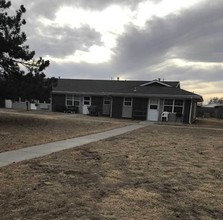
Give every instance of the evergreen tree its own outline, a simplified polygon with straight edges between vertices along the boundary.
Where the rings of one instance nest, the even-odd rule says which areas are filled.
[[[23,32],[21,32],[21,27],[27,23],[22,17],[26,10],[22,4],[20,7],[15,13],[15,15],[9,15],[7,11],[8,11],[11,5],[11,1],[0,0],[0,96],[3,98],[9,98],[14,99],[20,97],[28,100],[37,99],[46,99],[49,95],[52,85],[56,81],[54,78],[48,79],[45,78],[45,75],[42,71],[49,65],[49,61],[44,61],[41,57],[37,60],[33,60],[35,52],[29,50],[29,46],[25,44],[26,40],[26,34]]]

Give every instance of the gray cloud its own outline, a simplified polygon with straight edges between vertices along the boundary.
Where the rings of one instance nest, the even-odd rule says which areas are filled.
[[[109,6],[110,5],[115,4],[122,5],[126,5],[131,7],[134,8],[140,3],[146,1],[144,0],[106,0],[108,1],[102,0],[79,0],[75,2],[77,5],[84,8],[88,8],[96,10],[100,10]],[[150,2],[157,3],[163,0],[150,0]]]
[[[178,25],[180,28],[180,24],[189,33],[186,33],[180,38],[178,43],[180,48],[179,52],[179,56],[181,56],[186,59],[195,61],[214,62],[221,62],[219,54],[222,53],[223,45],[222,41],[223,33],[223,17],[222,19],[223,2],[219,2],[219,4],[211,3],[213,4],[207,3],[193,11],[189,11],[184,13],[183,15],[185,19]]]
[[[104,64],[96,65],[98,64],[80,63],[56,63],[52,61],[50,66],[47,70],[47,74],[48,76],[52,76],[66,78],[72,78],[97,79],[107,79],[116,78],[117,76],[112,73],[111,67],[108,63]]]
[[[145,0],[74,0],[76,1],[70,0],[62,0],[64,1],[58,0],[52,0],[48,1],[44,0],[33,1],[27,0],[15,0],[13,1],[12,1],[14,8],[18,8],[19,5],[24,4],[27,9],[32,11],[34,16],[38,16],[40,15],[47,18],[52,19],[54,18],[55,14],[55,13],[60,7],[65,6],[79,7],[81,8],[100,11],[101,10],[102,10],[110,5],[114,4],[121,5],[125,5],[132,8],[133,9],[141,2],[147,1]],[[157,3],[163,0],[150,0],[151,2],[156,3]]]
[[[170,58],[174,55],[177,58],[184,59],[196,62],[222,62],[221,54],[223,53],[223,44],[222,40],[223,36],[223,28],[222,30],[223,22],[222,14],[223,8],[223,2],[219,2],[219,4],[211,4],[207,2],[206,3],[198,7],[187,10],[179,14],[172,15],[162,18],[155,17],[146,23],[146,27],[142,29],[132,25],[127,28],[125,33],[119,38],[117,47],[114,49],[115,55],[113,59],[114,65],[120,72],[127,73],[144,71],[152,65],[158,64]]]
[[[38,55],[43,56],[49,55],[55,57],[63,57],[72,54],[77,50],[88,51],[89,47],[96,45],[103,45],[101,38],[101,34],[97,32],[93,29],[88,26],[83,26],[79,28],[59,27],[52,27],[49,26],[41,28],[41,33],[42,34],[38,33],[38,28],[29,30],[28,33],[29,38],[28,42],[35,50]]]

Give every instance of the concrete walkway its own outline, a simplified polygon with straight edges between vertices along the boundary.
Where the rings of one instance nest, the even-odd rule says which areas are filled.
[[[108,138],[126,133],[137,129],[145,127],[153,123],[149,122],[143,122],[141,123],[135,124],[115,129],[99,133],[84,136],[55,142],[28,147],[17,150],[16,150],[0,153],[0,167],[1,167],[14,163],[22,161],[47,155],[52,153],[55,152],[80,146],[101,140]]]

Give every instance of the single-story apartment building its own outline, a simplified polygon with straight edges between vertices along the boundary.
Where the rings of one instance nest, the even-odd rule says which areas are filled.
[[[159,121],[166,120],[175,122],[176,121],[184,123],[192,123],[196,117],[196,110],[197,102],[202,102],[203,100],[201,96],[185,90],[181,89],[179,81],[163,81],[159,80],[145,81],[104,80],[67,79],[66,79],[58,79],[57,85],[52,89],[51,98],[52,111],[62,111],[67,108],[76,108],[79,114],[89,114],[90,105],[97,108],[97,112],[101,115],[117,118],[128,118],[153,121]],[[169,116],[164,118],[161,116],[168,116]]]

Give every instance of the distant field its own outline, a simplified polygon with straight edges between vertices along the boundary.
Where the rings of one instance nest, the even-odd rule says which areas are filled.
[[[85,146],[77,149],[67,150],[44,157],[0,168],[0,219],[102,219],[205,219],[222,219],[223,213],[223,156],[222,121],[211,122],[203,121],[191,126],[174,126],[154,125],[129,133]]]

